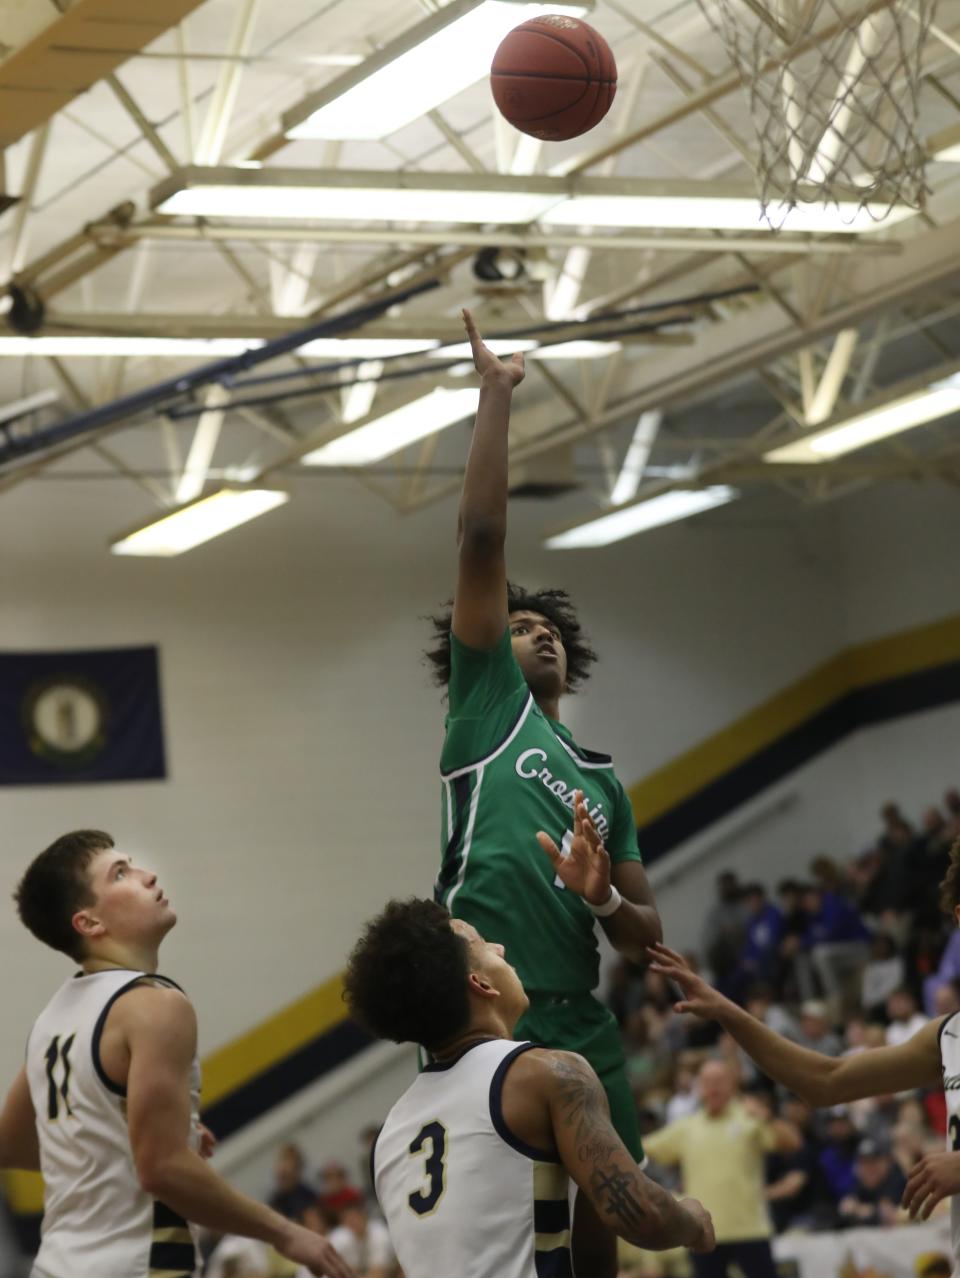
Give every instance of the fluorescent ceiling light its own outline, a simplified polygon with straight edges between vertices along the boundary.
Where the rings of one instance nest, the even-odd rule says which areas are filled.
[[[531,358],[544,361],[553,360],[588,359],[605,358],[620,350],[622,345],[618,342],[597,341],[582,339],[542,346],[530,354]]]
[[[679,490],[668,492],[622,509],[616,510],[548,538],[545,544],[548,549],[565,549],[603,546],[658,526],[681,520],[729,502],[738,495],[735,489],[722,484],[698,490]]]
[[[539,342],[535,339],[501,339],[493,338],[485,341],[487,348],[494,354],[498,356],[508,356],[518,352],[525,353],[535,351]],[[472,349],[468,341],[443,346],[429,352],[431,358],[451,359],[455,358],[472,357]]]
[[[290,113],[283,118],[288,137],[339,140],[383,139],[487,76],[498,45],[511,29],[529,19],[549,12],[582,17],[589,5],[564,3],[513,3],[502,0],[458,0],[406,34],[355,70],[333,82],[311,99],[311,104],[323,100],[306,118],[295,121]]]
[[[436,176],[434,189],[387,188],[377,185],[364,186],[360,176],[356,187],[319,186],[193,185],[174,192],[156,207],[162,214],[230,218],[283,219],[370,223],[375,222],[404,222],[525,224],[536,219],[565,197],[562,193],[546,194],[522,190],[464,190],[443,188],[443,176]]]
[[[955,374],[929,387],[900,398],[770,451],[764,455],[764,461],[805,464],[823,462],[941,417],[960,411],[960,374]]]
[[[352,339],[320,338],[307,343],[296,350],[302,356],[325,358],[344,358],[375,359],[431,351],[438,345],[435,339],[402,339],[356,338]]]
[[[288,501],[289,493],[275,490],[224,488],[208,496],[198,499],[111,543],[111,552],[118,555],[164,557],[175,556],[226,532]]]
[[[304,464],[326,466],[361,466],[382,460],[408,445],[448,427],[475,413],[479,402],[479,388],[456,390],[438,388],[429,394],[375,419],[305,455],[302,459]]]
[[[601,226],[652,229],[658,228],[769,231],[758,200],[750,197],[732,197],[649,195],[586,195],[576,195],[541,214],[541,221],[556,226]],[[893,225],[913,215],[915,210],[899,205],[887,212],[877,209],[875,216],[851,203],[843,203],[839,208],[815,205],[794,207],[781,220],[775,209],[770,210],[773,221],[782,231],[810,233],[862,233]]]
[[[960,143],[947,147],[938,152],[932,157],[934,161],[938,162],[955,163],[960,163]]]

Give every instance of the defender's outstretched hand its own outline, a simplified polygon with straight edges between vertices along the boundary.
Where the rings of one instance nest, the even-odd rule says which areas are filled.
[[[462,315],[464,324],[471,347],[476,370],[482,377],[489,374],[503,377],[513,388],[520,384],[526,375],[523,353],[516,353],[505,363],[492,353],[483,341],[470,311],[463,308]]]
[[[942,1199],[960,1193],[960,1153],[951,1150],[929,1152],[911,1170],[902,1198],[902,1204],[913,1220],[927,1220],[935,1207]]]
[[[659,942],[647,950],[651,958],[650,969],[660,973],[677,985],[684,996],[682,1000],[674,1004],[674,1010],[681,1013],[689,1012],[706,1019],[719,1019],[724,1007],[729,1006],[729,1001],[695,972],[682,955]]]
[[[574,823],[572,840],[567,855],[563,854],[553,839],[541,830],[536,836],[544,852],[550,857],[557,875],[566,887],[584,898],[590,906],[603,906],[611,897],[611,864],[609,855],[588,813],[582,791],[576,790],[574,796]]]

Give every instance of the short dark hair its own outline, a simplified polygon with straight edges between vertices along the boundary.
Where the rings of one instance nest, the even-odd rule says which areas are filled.
[[[73,914],[94,902],[94,895],[87,874],[89,863],[97,853],[115,846],[112,836],[101,830],[77,830],[60,837],[35,858],[24,874],[13,895],[20,919],[35,937],[44,943],[78,961],[82,960],[85,952],[83,939],[72,925]]]
[[[513,583],[507,583],[507,614],[523,611],[537,612],[556,626],[559,631],[567,659],[567,691],[573,693],[589,678],[590,666],[598,659],[578,620],[576,611],[567,592],[561,589],[547,589],[531,592]],[[448,687],[451,671],[451,634],[453,601],[449,600],[443,612],[429,618],[437,645],[425,651],[425,659],[431,665],[434,680],[439,686]]]
[[[949,854],[949,865],[939,886],[939,904],[942,911],[952,918],[957,905],[960,905],[960,836],[952,844]]]
[[[469,952],[466,940],[451,928],[449,911],[432,900],[413,898],[390,901],[380,915],[369,921],[349,957],[344,982],[344,998],[353,1016],[376,1037],[401,1042],[414,1042],[434,1051],[466,1029],[471,1015],[468,996]]]

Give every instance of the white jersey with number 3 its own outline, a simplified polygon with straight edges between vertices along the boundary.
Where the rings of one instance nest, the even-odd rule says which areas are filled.
[[[99,1055],[100,1040],[108,1013],[117,999],[143,981],[180,988],[166,978],[129,970],[110,970],[68,979],[57,991],[35,1023],[28,1039],[26,1073],[36,1117],[45,1194],[41,1244],[30,1278],[152,1278],[191,1278],[197,1265],[194,1238],[186,1221],[147,1194],[139,1184],[127,1127],[125,1091],[105,1074]],[[191,1082],[192,1138],[196,1144],[200,1078],[199,1063],[195,1060]]]
[[[946,1109],[948,1118],[947,1137],[947,1149],[960,1152],[960,1012],[946,1018],[941,1024],[938,1035],[939,1039]],[[951,1199],[951,1237],[954,1256],[954,1275],[960,1275],[960,1196],[954,1195]]]
[[[570,1278],[570,1222],[567,1173],[556,1157],[525,1145],[505,1125],[501,1102],[503,1083],[513,1060],[534,1045],[497,1039],[473,1045],[451,1064],[429,1064],[391,1110],[376,1141],[372,1158],[374,1185],[405,1278]]]

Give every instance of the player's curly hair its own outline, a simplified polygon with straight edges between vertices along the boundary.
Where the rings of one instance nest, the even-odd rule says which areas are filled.
[[[960,904],[960,836],[952,844],[949,854],[949,865],[939,886],[939,904],[942,911],[953,919],[956,906]]]
[[[561,589],[547,589],[531,592],[513,583],[507,583],[507,614],[521,611],[535,612],[545,617],[559,629],[567,660],[567,692],[574,692],[590,677],[590,667],[597,659],[597,655],[583,631],[568,593]],[[441,613],[428,617],[433,629],[436,646],[425,651],[425,659],[431,666],[434,680],[439,686],[448,687],[451,671],[451,634],[453,601],[449,600]]]
[[[87,874],[89,863],[98,852],[114,847],[114,840],[107,832],[94,830],[78,830],[61,836],[35,858],[24,874],[13,895],[21,922],[42,942],[78,961],[84,957],[84,940],[72,925],[73,914],[93,903],[94,897]]]
[[[344,998],[353,1017],[374,1036],[398,1042],[417,1042],[432,1051],[441,1047],[467,1028],[470,1017],[468,989],[469,953],[466,941],[451,928],[449,911],[432,900],[413,898],[406,900],[391,900],[380,914],[369,921],[349,957],[344,980]]]

